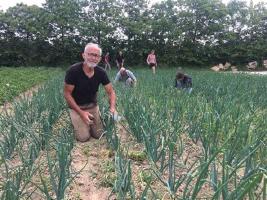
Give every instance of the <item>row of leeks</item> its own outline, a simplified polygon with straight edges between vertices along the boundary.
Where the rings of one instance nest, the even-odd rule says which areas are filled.
[[[0,198],[9,200],[34,198],[51,199],[64,199],[65,190],[72,180],[75,175],[70,170],[71,159],[70,152],[73,147],[74,140],[67,113],[66,105],[64,101],[62,90],[62,76],[59,76],[40,86],[37,91],[33,91],[31,96],[24,96],[13,103],[10,110],[1,113],[0,146],[0,165],[2,173],[0,187],[1,187]]]
[[[176,90],[169,79],[172,72],[162,71],[166,76],[159,73],[154,76],[149,76],[148,72],[140,73],[138,79],[138,85],[134,88],[129,88],[122,86],[116,86],[116,91],[118,98],[118,109],[127,121],[120,122],[128,127],[130,133],[136,138],[136,142],[143,143],[150,166],[149,170],[166,189],[172,199],[194,199],[202,197],[213,199],[266,199],[266,155],[267,105],[266,101],[267,81],[261,77],[253,77],[244,75],[222,74],[214,74],[206,72],[192,72],[194,86],[191,94]],[[191,148],[186,146],[185,142],[198,146],[197,155],[191,155],[185,149]],[[153,195],[152,183],[148,183],[140,198],[158,198],[155,196],[146,197],[149,189]],[[107,140],[111,143],[116,144],[116,148],[112,148],[117,152],[120,151],[116,137]],[[209,186],[207,194],[203,190]],[[191,158],[191,163],[186,159]],[[247,93],[248,89],[252,93]]]

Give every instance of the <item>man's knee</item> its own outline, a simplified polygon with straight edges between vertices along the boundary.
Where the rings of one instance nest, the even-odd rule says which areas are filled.
[[[85,142],[89,140],[91,136],[90,135],[89,133],[81,133],[75,132],[75,137],[77,141],[81,142]]]
[[[104,132],[102,124],[101,125],[98,121],[98,124],[93,124],[95,125],[91,126],[90,130],[90,134],[93,138],[98,139],[102,136],[103,132]]]
[[[99,139],[102,135],[103,131],[94,131],[96,132],[92,131],[91,134],[92,137],[96,139]]]

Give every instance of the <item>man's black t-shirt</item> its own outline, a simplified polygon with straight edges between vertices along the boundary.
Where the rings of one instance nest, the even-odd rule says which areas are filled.
[[[83,63],[81,62],[82,63],[77,63],[73,65],[67,70],[65,78],[65,83],[68,84],[73,85],[75,86],[72,95],[75,101],[78,105],[82,105],[92,103],[97,103],[97,93],[100,83],[103,85],[106,85],[110,83],[110,81],[106,73],[102,68],[98,67],[98,66],[94,68],[94,75],[90,78],[84,73],[83,68]]]
[[[118,54],[116,58],[116,59],[118,63],[122,63],[123,59],[124,61],[124,56],[119,54]]]

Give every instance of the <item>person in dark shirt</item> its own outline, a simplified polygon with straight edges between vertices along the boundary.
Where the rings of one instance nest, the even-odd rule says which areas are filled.
[[[121,50],[120,52],[119,50],[118,56],[117,54],[116,61],[118,70],[120,70],[120,67],[121,69],[124,65],[124,57]]]
[[[107,52],[104,58],[105,68],[105,70],[111,70],[110,59],[109,52]]]
[[[109,99],[110,108],[110,112],[114,115],[116,111],[115,108],[116,96],[111,83],[104,69],[98,66],[97,65],[101,59],[101,55],[102,51],[100,47],[96,44],[92,43],[88,43],[85,47],[83,55],[82,53],[84,61],[73,65],[67,70],[65,78],[64,91],[64,96],[67,103],[70,109],[70,115],[74,129],[76,139],[79,141],[84,142],[90,139],[91,136],[95,138],[99,138],[102,134],[103,130],[103,126],[100,117],[99,112],[99,108],[97,104],[97,94],[100,83],[104,86],[106,92]]]
[[[190,94],[192,90],[192,78],[189,76],[181,72],[177,72],[175,79],[175,87],[179,89],[183,89],[188,91]]]

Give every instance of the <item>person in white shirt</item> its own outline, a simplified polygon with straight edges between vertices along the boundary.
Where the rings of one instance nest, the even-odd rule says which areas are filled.
[[[134,72],[130,72],[132,71],[125,69],[127,68],[122,67],[117,74],[115,78],[114,83],[121,81],[119,82],[123,82],[127,85],[125,86],[135,86],[137,82],[137,80],[133,73]]]

